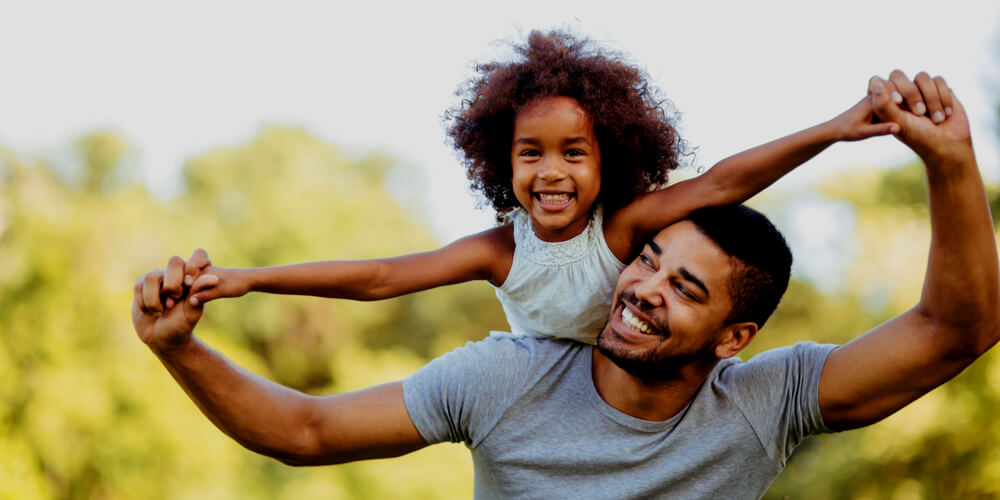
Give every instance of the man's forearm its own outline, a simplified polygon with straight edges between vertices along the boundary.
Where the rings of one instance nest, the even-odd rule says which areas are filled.
[[[962,334],[949,339],[960,354],[979,355],[995,343],[999,336],[997,315],[1000,310],[1000,290],[996,246],[986,195],[971,145],[966,144],[961,150],[947,154],[924,154],[929,185],[932,237],[925,283],[918,309],[936,323],[957,328]]]
[[[173,377],[200,409],[219,429],[250,450],[288,462],[296,460],[307,446],[303,440],[304,432],[298,432],[307,415],[304,403],[308,396],[265,379],[236,365],[219,353],[192,336],[189,341],[169,349],[154,349],[155,353]]]

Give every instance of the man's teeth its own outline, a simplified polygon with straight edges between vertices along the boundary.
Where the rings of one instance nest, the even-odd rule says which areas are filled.
[[[622,321],[628,326],[637,331],[650,335],[654,335],[654,330],[646,323],[638,318],[627,308],[623,308],[621,316]]]
[[[542,193],[538,193],[539,198],[542,202],[551,203],[560,203],[567,202],[571,196],[565,193],[555,194]]]

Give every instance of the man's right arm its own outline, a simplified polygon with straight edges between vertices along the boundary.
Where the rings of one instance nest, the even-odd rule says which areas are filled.
[[[873,102],[880,118],[900,124],[900,139],[918,154],[925,163],[930,195],[931,243],[923,292],[916,306],[834,351],[825,363],[819,386],[819,400],[824,420],[829,427],[842,430],[870,424],[891,414],[959,373],[1000,339],[1000,281],[993,227],[985,194],[971,144],[968,121],[963,108],[940,78],[934,80],[922,73],[911,83],[897,70],[890,83],[874,77],[870,84]],[[904,111],[889,99],[897,87],[912,109],[916,103],[926,102],[926,109],[952,111],[947,119],[937,125],[928,118]]]
[[[183,278],[183,259],[171,259],[166,272],[150,272],[136,283],[132,312],[134,326],[139,336],[158,357],[177,382],[208,418],[225,433],[250,450],[269,456],[291,465],[315,465],[340,463],[364,459],[398,456],[423,447],[427,444],[417,431],[408,414],[403,399],[401,382],[390,383],[355,392],[326,396],[310,396],[275,383],[241,368],[193,336],[193,330],[203,311],[182,298],[169,310],[163,305],[165,287],[176,288]],[[213,280],[212,275],[201,275],[191,288],[196,289]]]

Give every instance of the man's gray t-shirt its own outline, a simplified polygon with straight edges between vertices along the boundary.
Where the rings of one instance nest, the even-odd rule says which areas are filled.
[[[643,421],[609,406],[597,392],[591,376],[592,346],[570,341],[528,337],[499,336],[472,343],[435,359],[403,382],[405,405],[418,431],[428,443],[464,442],[472,453],[475,471],[475,497],[482,498],[760,498],[783,467],[795,446],[812,433],[824,431],[817,398],[819,376],[826,357],[836,346],[805,343],[761,353],[748,362],[732,359],[720,361],[688,406],[667,421]]]

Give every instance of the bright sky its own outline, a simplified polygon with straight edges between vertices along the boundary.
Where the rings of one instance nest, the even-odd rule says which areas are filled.
[[[356,154],[375,149],[390,152],[428,174],[425,203],[431,210],[430,226],[443,241],[490,227],[490,214],[475,210],[461,168],[445,142],[441,113],[455,103],[454,89],[471,74],[471,64],[502,52],[497,39],[521,37],[532,28],[568,27],[630,54],[683,113],[682,134],[699,149],[697,165],[709,166],[727,155],[833,117],[864,95],[868,76],[900,68],[912,75],[921,69],[944,75],[970,112],[980,164],[987,178],[999,179],[995,110],[1000,98],[1000,2],[975,0],[887,2],[850,1],[806,2],[637,2],[628,0],[553,4],[538,1],[474,2],[230,2],[38,1],[0,0],[0,144],[25,155],[50,154],[88,131],[111,128],[136,144],[149,183],[168,193],[185,158],[219,146],[246,143],[264,123],[295,125]],[[912,156],[890,137],[859,144],[837,145],[777,187],[790,190],[849,165],[900,163]]]

